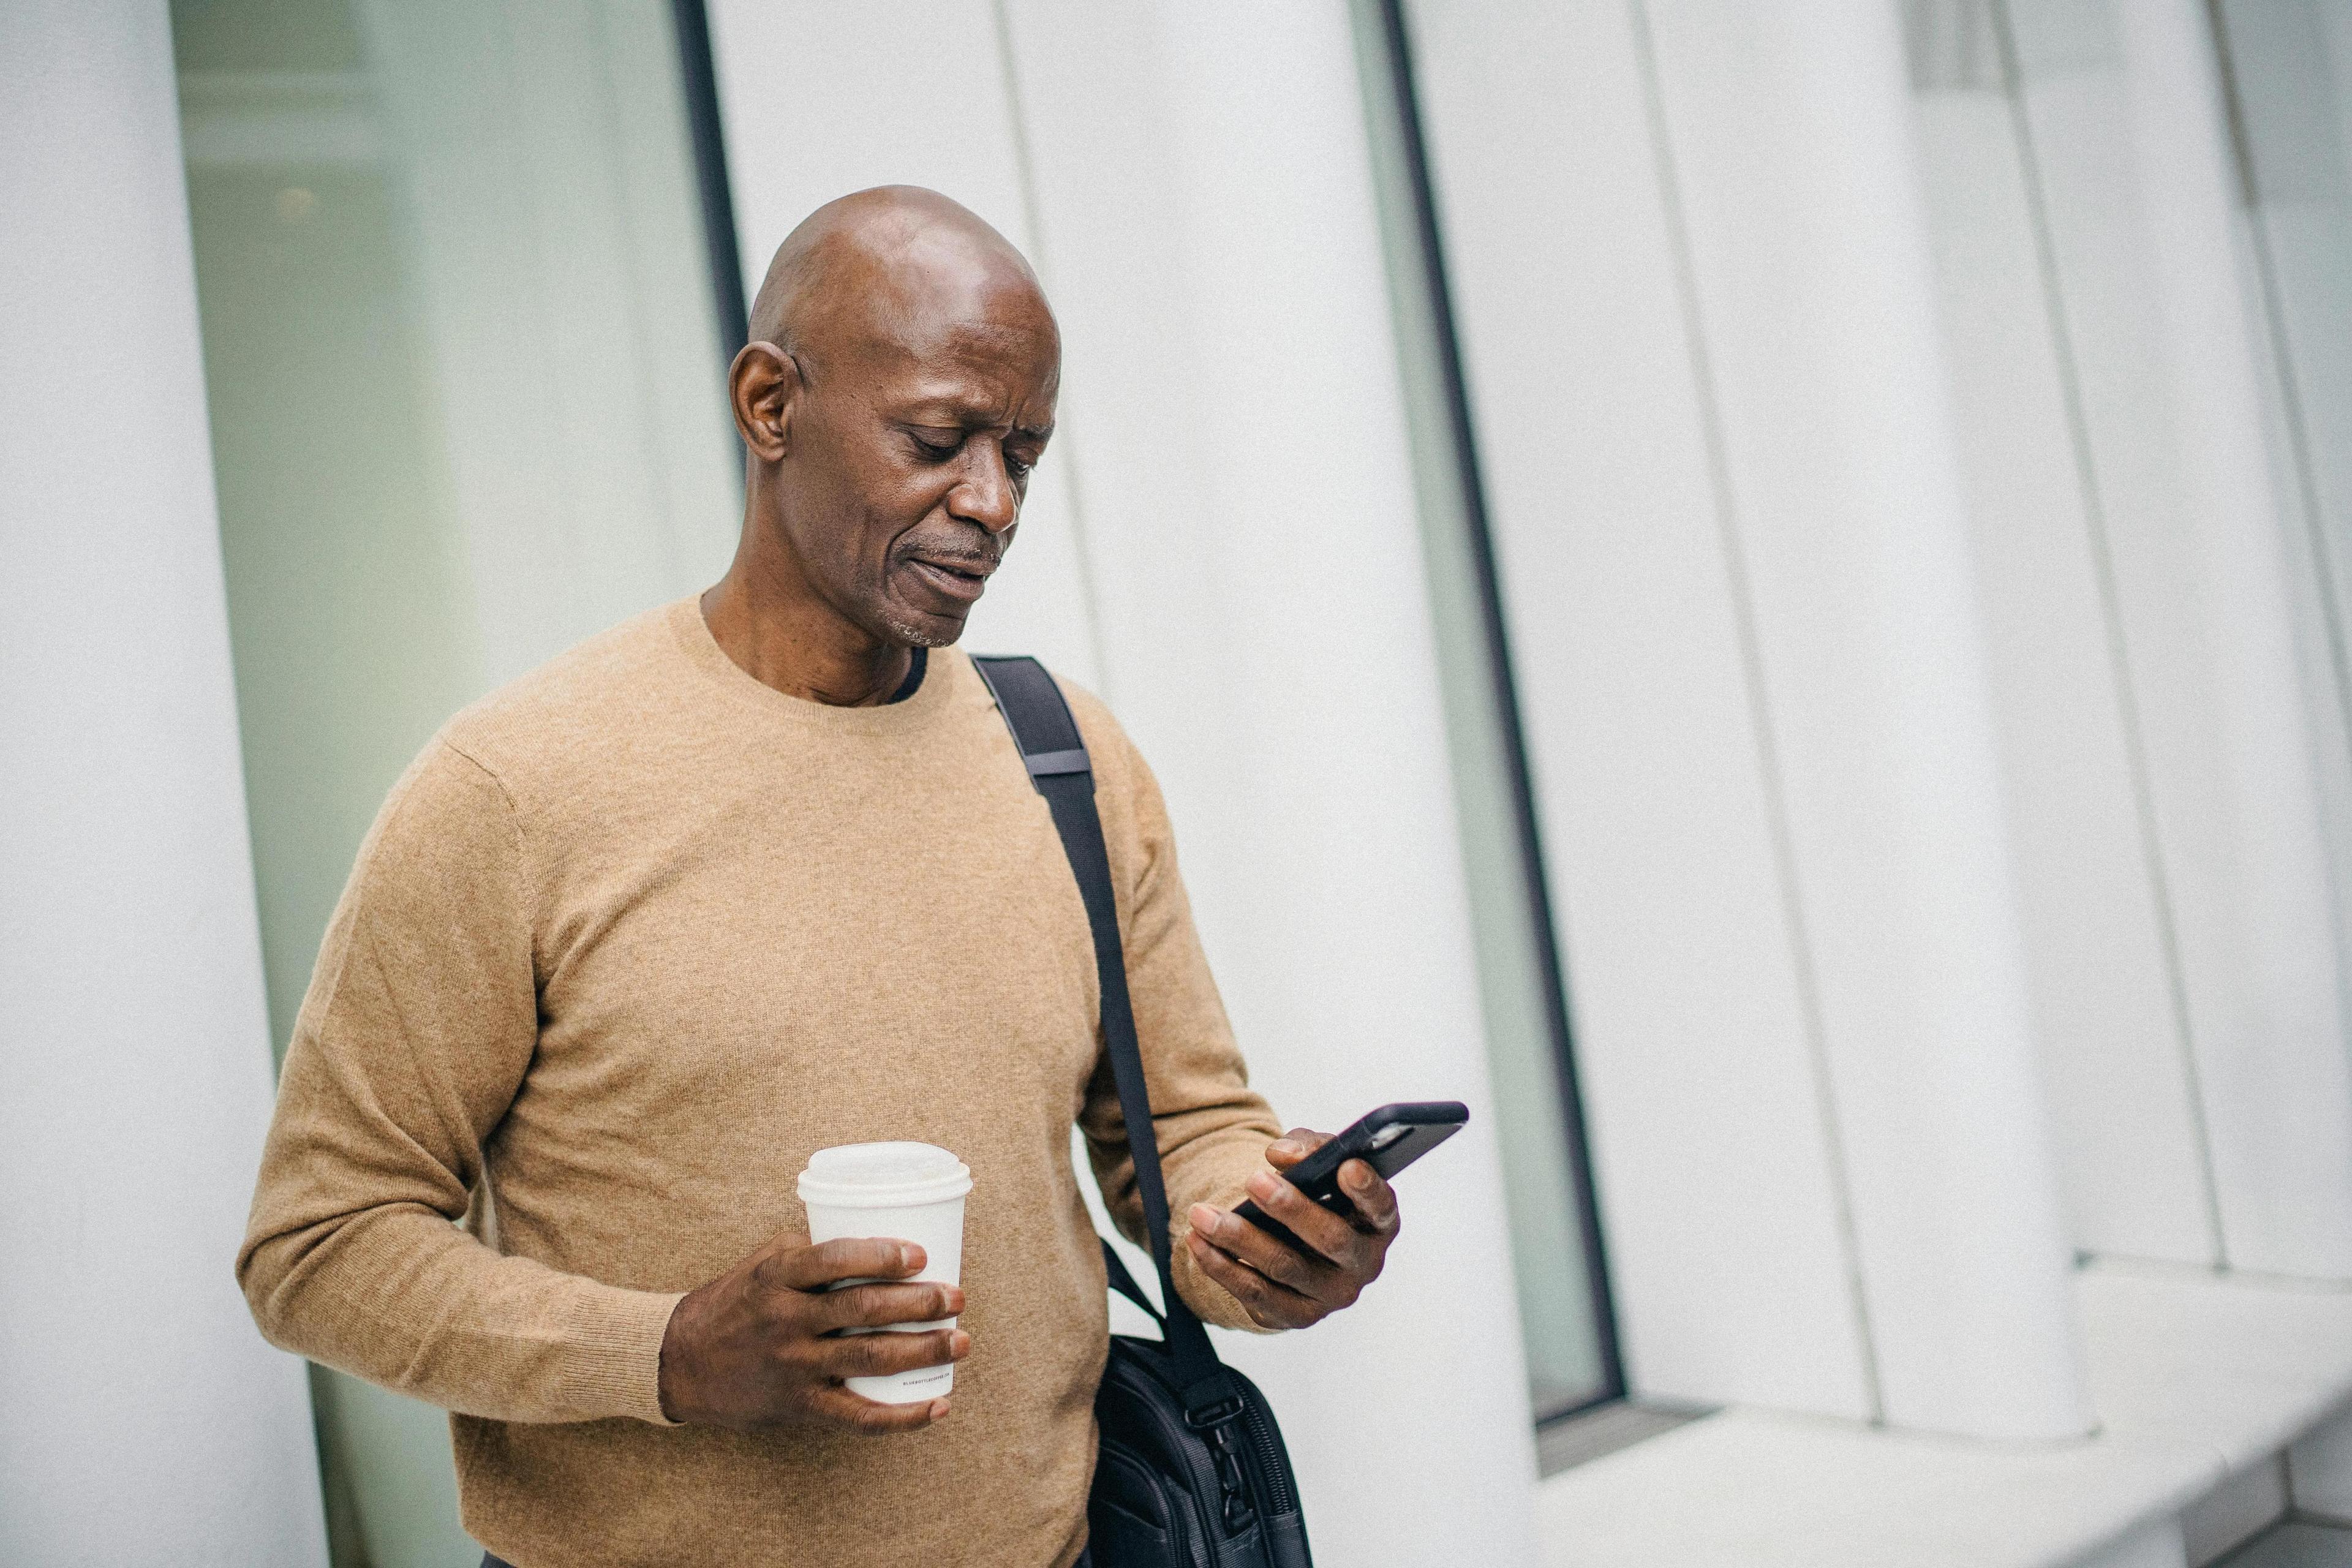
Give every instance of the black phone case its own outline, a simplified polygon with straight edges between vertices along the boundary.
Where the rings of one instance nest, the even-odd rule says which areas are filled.
[[[1404,1102],[1381,1107],[1358,1121],[1283,1175],[1308,1197],[1335,1214],[1347,1215],[1353,1208],[1336,1183],[1338,1171],[1349,1158],[1362,1158],[1385,1179],[1390,1179],[1458,1131],[1467,1121],[1466,1108],[1457,1102]],[[1285,1245],[1303,1252],[1312,1252],[1288,1228],[1263,1213],[1253,1200],[1245,1200],[1233,1212]],[[1401,1125],[1406,1131],[1381,1142],[1381,1133]]]

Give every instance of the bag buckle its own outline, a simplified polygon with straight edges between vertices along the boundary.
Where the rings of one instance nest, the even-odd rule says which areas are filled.
[[[1202,1435],[1211,1452],[1219,1484],[1221,1521],[1227,1534],[1237,1534],[1247,1528],[1255,1518],[1234,1426],[1246,1407],[1239,1394],[1231,1394],[1196,1414],[1186,1411],[1187,1425]]]
[[[1230,1394],[1199,1412],[1187,1409],[1184,1418],[1188,1426],[1197,1431],[1206,1431],[1230,1424],[1242,1415],[1245,1407],[1244,1400],[1237,1394]]]

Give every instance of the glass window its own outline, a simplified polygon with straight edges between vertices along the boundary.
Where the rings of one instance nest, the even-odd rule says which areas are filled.
[[[331,909],[371,818],[401,770],[444,719],[467,701],[626,615],[717,579],[730,555],[740,516],[740,468],[720,384],[722,352],[680,54],[668,0],[175,0],[172,7],[245,763],[273,1032],[282,1050]],[[336,1563],[388,1568],[465,1563],[444,1416],[427,1407],[322,1373],[316,1384]]]
[[[2338,683],[2351,684],[2352,628],[2352,8],[2330,0],[2221,0],[2213,10],[2221,68],[2239,151],[2250,223],[2253,311],[2268,334],[2272,375],[2265,385],[2282,494],[2309,539],[2308,550],[2295,552],[2315,581],[2317,606]]]
[[[1541,1423],[1623,1394],[1574,1075],[1567,1003],[1541,859],[1497,583],[1448,309],[1397,0],[1355,0],[1354,14],[1405,394],[1488,1049],[1532,1414]]]

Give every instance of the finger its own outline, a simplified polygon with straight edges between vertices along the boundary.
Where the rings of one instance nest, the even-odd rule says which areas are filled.
[[[860,1278],[904,1279],[920,1271],[927,1259],[922,1248],[913,1243],[886,1238],[845,1238],[788,1250],[776,1256],[770,1282],[802,1291],[816,1289],[843,1279]]]
[[[829,1385],[817,1390],[810,1398],[809,1408],[821,1421],[859,1433],[878,1436],[921,1429],[946,1416],[950,1402],[944,1398],[907,1405],[889,1405],[864,1398],[843,1388]]]
[[[1297,1186],[1278,1177],[1262,1173],[1251,1176],[1245,1189],[1265,1215],[1289,1229],[1319,1260],[1345,1268],[1356,1255],[1361,1238],[1353,1225],[1306,1196]],[[1222,1232],[1212,1232],[1213,1238],[1223,1242]]]
[[[1271,1280],[1205,1241],[1196,1231],[1187,1236],[1187,1244],[1202,1271],[1234,1296],[1255,1321],[1268,1328],[1294,1328],[1309,1326],[1326,1314],[1321,1303]]]
[[[816,1363],[825,1376],[835,1378],[885,1376],[952,1363],[970,1352],[970,1334],[960,1329],[912,1332],[879,1332],[821,1340]]]
[[[959,1315],[964,1308],[963,1291],[952,1285],[925,1283],[902,1285],[873,1284],[846,1287],[825,1293],[814,1307],[814,1319],[820,1332],[854,1327],[883,1327],[908,1322],[926,1322]]]
[[[1329,1134],[1301,1128],[1295,1128],[1285,1133],[1282,1138],[1269,1144],[1265,1152],[1266,1161],[1277,1170],[1286,1170],[1297,1164],[1330,1138]]]
[[[1219,1249],[1300,1294],[1320,1299],[1328,1294],[1328,1279],[1333,1267],[1322,1258],[1290,1247],[1241,1217],[1201,1204],[1191,1212],[1192,1228]]]
[[[1361,1228],[1381,1236],[1393,1236],[1399,1226],[1399,1208],[1392,1187],[1365,1160],[1350,1159],[1343,1163],[1339,1173],[1340,1189],[1354,1208]]]

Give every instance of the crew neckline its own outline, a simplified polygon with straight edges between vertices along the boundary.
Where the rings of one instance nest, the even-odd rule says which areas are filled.
[[[736,703],[801,726],[834,732],[893,733],[920,726],[944,707],[955,660],[940,658],[928,658],[925,678],[903,700],[866,706],[840,706],[789,695],[763,683],[736,664],[716,639],[703,616],[698,592],[671,605],[667,618],[679,649],[716,691]],[[934,650],[944,656],[953,649]]]

